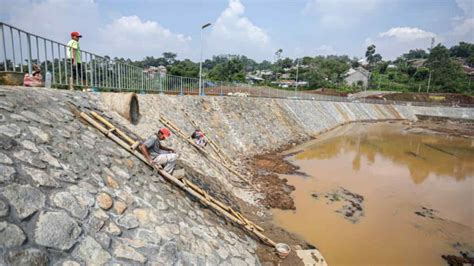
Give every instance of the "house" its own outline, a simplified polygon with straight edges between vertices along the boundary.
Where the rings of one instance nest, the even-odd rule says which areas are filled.
[[[370,72],[365,69],[361,67],[357,67],[356,69],[352,68],[348,70],[345,74],[345,78],[344,79],[347,84],[351,86],[354,85],[354,86],[360,84],[358,83],[362,83],[362,88],[367,88],[369,79],[370,77]]]
[[[245,78],[248,83],[253,84],[260,83],[264,81],[264,79],[255,75],[250,75],[250,74],[245,77],[247,78]]]
[[[155,67],[156,66],[151,66],[148,68],[143,70],[143,74],[144,73],[150,74],[153,78],[155,75],[155,74],[159,74],[162,78],[163,77],[167,74],[167,70],[165,66],[159,65],[161,66]]]

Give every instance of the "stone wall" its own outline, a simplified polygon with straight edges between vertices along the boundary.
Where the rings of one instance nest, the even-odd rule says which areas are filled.
[[[84,93],[15,87],[0,87],[0,265],[84,265],[115,264],[120,265],[139,264],[162,265],[218,265],[259,265],[259,260],[255,254],[256,242],[192,200],[144,167],[142,163],[91,127],[80,122],[71,111],[68,101],[93,109],[99,107],[95,97]]]

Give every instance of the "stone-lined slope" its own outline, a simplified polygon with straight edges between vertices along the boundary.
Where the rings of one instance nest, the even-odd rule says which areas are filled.
[[[228,225],[221,219],[157,177],[140,162],[90,126],[81,123],[69,109],[68,100],[93,109],[99,105],[90,94],[40,89],[0,87],[0,264],[24,265],[34,263],[38,265],[86,265],[109,264],[192,265],[216,265],[220,263],[238,265],[255,265],[259,263],[255,254],[256,242]]]

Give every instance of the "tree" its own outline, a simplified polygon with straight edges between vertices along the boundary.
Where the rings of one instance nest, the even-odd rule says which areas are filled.
[[[474,56],[474,44],[464,42],[460,42],[459,44],[454,46],[449,49],[450,53],[450,56],[454,57],[467,58],[471,56]]]
[[[432,84],[439,87],[443,92],[459,92],[466,88],[466,82],[467,77],[462,70],[460,65],[454,62],[450,57],[450,51],[444,45],[439,44],[431,50],[426,64],[432,73]]]
[[[426,51],[422,49],[415,49],[413,50],[409,50],[409,52],[402,55],[404,56],[401,56],[407,60],[418,59],[424,59],[428,57],[428,53],[426,53]]]
[[[370,68],[371,68],[377,64],[378,62],[382,60],[382,56],[379,54],[377,53],[376,55],[376,47],[373,43],[372,45],[368,46],[365,55]]]
[[[276,61],[280,60],[282,52],[284,51],[280,48],[281,49],[278,49],[275,53],[276,57]]]
[[[162,56],[166,63],[166,66],[174,64],[176,61],[177,54],[176,53],[168,52],[164,52],[162,55]]]

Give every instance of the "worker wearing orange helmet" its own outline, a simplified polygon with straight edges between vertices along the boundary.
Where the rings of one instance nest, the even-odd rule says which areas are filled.
[[[160,142],[170,137],[171,133],[169,129],[165,127],[163,127],[155,134],[151,136],[140,145],[140,150],[150,163],[158,166],[168,173],[172,174],[173,171],[176,164],[177,155],[173,149],[163,146]]]

